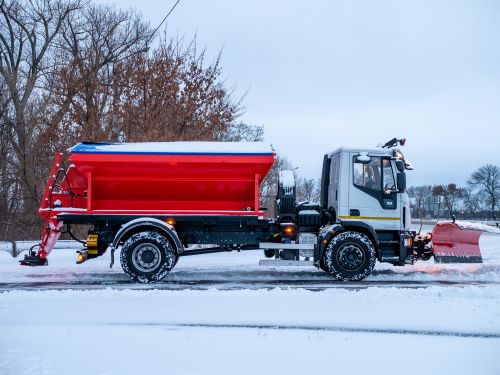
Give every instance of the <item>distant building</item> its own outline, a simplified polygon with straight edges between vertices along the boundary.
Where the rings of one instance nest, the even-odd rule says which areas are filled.
[[[410,198],[410,205],[413,218],[419,218],[421,213],[424,219],[441,218],[446,218],[449,216],[448,211],[444,202],[444,196],[432,196],[432,195],[425,198],[423,204],[422,213],[419,212],[419,208],[417,206],[417,202],[416,198]]]

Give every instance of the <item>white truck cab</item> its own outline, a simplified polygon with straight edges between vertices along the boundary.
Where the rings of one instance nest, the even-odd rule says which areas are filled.
[[[413,263],[412,248],[413,235],[410,231],[411,222],[409,200],[406,190],[406,177],[405,170],[412,169],[411,165],[396,146],[404,144],[404,140],[393,139],[382,147],[370,149],[362,148],[340,148],[324,156],[321,184],[321,210],[329,216],[320,230],[318,243],[319,249],[315,257],[318,266],[341,280],[359,280],[371,273],[376,260],[402,266]]]
[[[393,150],[380,148],[372,149],[340,148],[325,156],[330,159],[329,172],[329,181],[326,200],[327,204],[327,209],[334,213],[337,219],[359,221],[370,225],[374,230],[409,231],[410,227],[410,218],[409,197],[405,190],[407,186],[398,186],[405,183],[404,176],[399,178],[398,185],[398,174],[404,174],[404,168],[398,169],[398,158]]]

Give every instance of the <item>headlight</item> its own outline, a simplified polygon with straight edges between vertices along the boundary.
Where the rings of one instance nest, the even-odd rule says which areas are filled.
[[[407,238],[404,238],[404,242],[403,243],[404,247],[411,248],[412,246],[412,242],[413,242],[411,237]]]

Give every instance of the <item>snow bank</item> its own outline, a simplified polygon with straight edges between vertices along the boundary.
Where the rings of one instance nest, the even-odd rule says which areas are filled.
[[[482,231],[491,233],[500,234],[500,228],[489,225],[476,222],[460,221],[455,221],[455,222],[460,228],[465,229],[470,229]]]
[[[8,252],[12,252],[12,243],[10,242],[0,241],[0,252],[3,251]]]
[[[155,153],[178,154],[204,154],[208,153],[213,154],[264,154],[268,155],[273,153],[273,149],[269,144],[262,142],[142,142],[138,143],[100,143],[78,144],[67,150],[73,153]]]

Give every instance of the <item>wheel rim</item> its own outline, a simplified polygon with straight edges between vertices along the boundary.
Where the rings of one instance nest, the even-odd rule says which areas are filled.
[[[159,248],[155,245],[150,243],[146,243],[138,246],[133,250],[132,255],[132,260],[133,266],[142,272],[149,272],[155,269],[160,265],[161,261],[161,252]]]
[[[339,265],[344,269],[348,271],[355,271],[361,267],[365,259],[364,254],[360,246],[352,243],[349,243],[342,246],[339,250],[336,256],[336,259]]]

